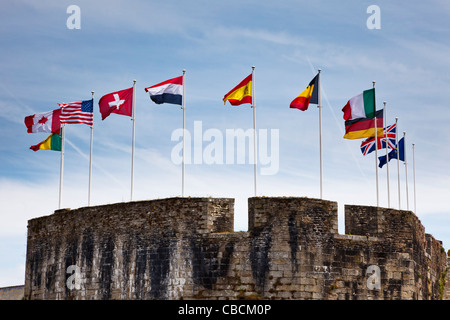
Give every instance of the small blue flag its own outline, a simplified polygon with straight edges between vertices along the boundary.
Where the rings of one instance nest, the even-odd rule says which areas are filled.
[[[388,154],[389,161],[392,159],[397,159],[397,149],[399,153],[398,156],[398,158],[399,160],[404,161],[404,139],[403,137],[400,141],[399,139],[398,148],[394,149],[390,152]],[[386,159],[386,155],[379,157],[379,167],[381,168],[387,163]]]

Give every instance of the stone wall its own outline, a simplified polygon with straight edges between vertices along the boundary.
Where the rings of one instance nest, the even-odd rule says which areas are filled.
[[[22,300],[24,296],[24,286],[22,285],[17,285],[19,286],[14,286],[4,287],[0,288],[0,300]]]
[[[245,232],[233,232],[234,216],[234,199],[208,198],[175,198],[115,204],[71,210],[59,210],[49,216],[33,219],[28,222],[28,242],[24,298],[29,299],[364,299],[448,299],[447,256],[440,243],[427,233],[413,212],[362,206],[345,206],[346,235],[339,234],[337,224],[337,206],[335,202],[305,198],[272,198],[260,197],[249,199],[249,230]]]

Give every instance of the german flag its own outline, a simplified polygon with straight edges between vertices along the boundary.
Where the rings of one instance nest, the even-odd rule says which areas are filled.
[[[290,108],[294,108],[299,109],[303,111],[307,110],[310,102],[311,103],[318,104],[318,80],[319,74],[317,74],[311,81],[306,89],[291,102],[290,107]]]
[[[359,119],[349,120],[345,122],[345,134],[343,138],[350,139],[358,139],[371,137],[375,137],[375,123],[374,118],[357,118]],[[376,111],[376,116],[377,136],[383,136],[383,110]]]
[[[240,105],[246,103],[252,103],[252,74],[248,76],[229,92],[223,97],[224,104],[226,104],[227,99],[231,105],[235,106]]]

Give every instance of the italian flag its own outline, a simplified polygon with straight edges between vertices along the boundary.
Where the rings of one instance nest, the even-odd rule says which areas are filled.
[[[43,141],[36,145],[31,146],[30,149],[34,151],[37,151],[41,149],[46,150],[61,151],[62,141],[61,134],[57,134],[53,133]]]
[[[349,100],[342,110],[344,113],[343,117],[345,121],[352,120],[360,118],[374,118],[376,113],[375,108],[375,88],[372,89],[363,91],[363,92],[356,96],[355,96]]]

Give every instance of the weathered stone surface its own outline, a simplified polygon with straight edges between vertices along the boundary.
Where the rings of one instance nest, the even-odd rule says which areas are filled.
[[[305,198],[261,198],[249,198],[249,232],[233,232],[234,216],[234,199],[210,198],[175,198],[115,204],[71,210],[58,210],[52,215],[28,221],[28,235],[24,299],[368,299],[450,299],[447,257],[441,243],[426,233],[420,221],[412,212],[362,206],[345,206],[346,235],[338,234],[336,202]]]

